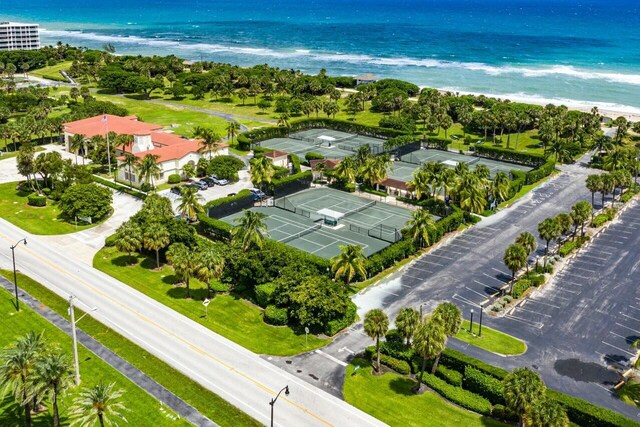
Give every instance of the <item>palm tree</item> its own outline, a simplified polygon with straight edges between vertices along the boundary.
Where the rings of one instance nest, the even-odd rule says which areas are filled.
[[[433,313],[433,316],[437,316],[442,322],[444,333],[446,337],[445,340],[445,347],[446,345],[446,338],[453,337],[459,332],[462,322],[462,314],[459,308],[454,304],[450,302],[443,302],[437,306]],[[436,372],[440,357],[440,353],[436,357],[432,367],[432,375]]]
[[[574,224],[575,228],[574,233],[574,237],[576,236],[579,225],[581,229],[581,235],[584,236],[584,228],[585,222],[589,220],[593,213],[592,206],[588,202],[583,200],[579,202],[572,206],[570,214]]]
[[[500,203],[508,198],[510,186],[510,181],[506,173],[502,172],[498,172],[495,176],[491,185],[491,194],[496,202],[496,206]]]
[[[134,260],[131,255],[132,252],[137,251],[142,247],[143,239],[142,231],[137,223],[130,220],[120,225],[116,231],[115,244],[116,248],[121,252],[127,252],[130,262],[129,264],[132,264]]]
[[[81,391],[79,395],[73,402],[70,413],[73,420],[72,425],[90,426],[98,422],[101,427],[108,425],[118,426],[118,421],[128,422],[123,413],[127,410],[124,404],[118,400],[125,394],[123,389],[115,390],[115,383],[106,384],[101,381],[93,387],[87,388]]]
[[[480,178],[473,174],[466,174],[461,178],[457,188],[457,192],[460,198],[460,207],[464,210],[475,213],[482,213],[486,205],[486,199],[481,183]]]
[[[546,265],[546,258],[548,255],[548,250],[550,241],[560,237],[560,226],[554,218],[547,218],[538,224],[538,231],[540,238],[546,241],[545,252],[545,267]]]
[[[377,309],[372,309],[365,314],[364,323],[364,331],[368,336],[376,341],[376,355],[377,361],[374,369],[378,372],[380,371],[380,350],[379,346],[381,337],[385,336],[389,326],[389,318],[384,311]]]
[[[53,427],[60,427],[60,419],[58,407],[58,397],[66,392],[66,390],[72,386],[72,370],[70,362],[68,358],[65,354],[58,352],[49,352],[39,359],[35,366],[35,387],[36,395],[43,397],[48,397],[51,401],[53,413]]]
[[[592,198],[591,205],[595,209],[594,203],[595,197],[595,193],[602,191],[602,178],[597,174],[587,176],[586,181],[586,185],[587,189],[591,192]]]
[[[158,222],[152,222],[145,228],[143,235],[143,244],[146,249],[155,251],[156,255],[156,259],[157,269],[160,269],[159,251],[170,244],[170,235],[165,225]]]
[[[423,360],[419,375],[417,377],[418,381],[413,391],[417,393],[421,386],[422,380],[426,367],[426,363],[428,359],[432,359],[440,355],[445,348],[446,340],[446,336],[443,323],[441,318],[437,316],[429,316],[422,320],[418,326],[414,335],[414,342],[413,346],[416,355],[420,356]]]
[[[288,127],[289,125],[289,116],[287,113],[283,113],[279,115],[277,121],[277,126]]]
[[[527,261],[527,253],[524,247],[517,243],[515,243],[508,246],[506,250],[504,255],[503,260],[506,266],[512,273],[511,281],[513,281],[515,277],[515,273],[526,265]]]
[[[568,427],[570,424],[567,414],[563,407],[556,401],[546,397],[533,404],[528,412],[524,416],[524,423],[529,426],[552,427]]]
[[[421,209],[412,212],[412,219],[407,222],[407,226],[411,234],[413,242],[420,248],[426,247],[430,245],[430,232],[435,228],[435,223],[430,212],[425,209]]]
[[[134,155],[130,153],[125,153],[120,168],[126,169],[128,172],[129,182],[130,186],[133,186],[132,181],[133,174],[133,170],[136,168],[139,163],[139,158]]]
[[[77,160],[77,156],[78,156],[80,151],[84,149],[85,145],[85,136],[80,134],[76,134],[71,137],[71,138],[69,142],[70,147],[69,147],[72,152],[73,150],[75,157],[75,163],[78,164]],[[84,163],[84,155],[83,157],[83,165]]]
[[[535,237],[531,233],[527,232],[523,232],[519,234],[515,241],[516,244],[518,244],[524,248],[528,256],[535,251],[537,245]],[[528,272],[529,265],[527,261],[527,270]]]
[[[231,231],[232,241],[238,242],[245,253],[253,246],[258,248],[262,248],[266,236],[268,236],[268,230],[264,220],[268,216],[263,213],[245,210],[243,216],[235,219],[237,225],[233,227]]]
[[[348,183],[351,183],[355,181],[357,172],[356,169],[355,161],[353,157],[347,157],[338,163],[333,170],[333,175],[340,179],[342,179]]]
[[[229,122],[226,128],[228,138],[230,139],[233,144],[234,139],[237,135],[240,130],[240,125],[239,123],[234,121],[235,122]]]
[[[536,403],[544,399],[546,387],[538,375],[528,368],[525,367],[516,369],[505,377],[503,381],[504,397],[506,402],[506,406],[519,416],[519,425],[523,427],[526,426],[524,422],[527,415]]]
[[[221,143],[221,139],[219,135],[210,129],[197,127],[194,131],[194,136],[199,138],[199,146],[198,152],[207,154],[210,161],[212,157],[212,153],[217,151]]]
[[[572,218],[570,214],[562,212],[556,215],[553,219],[557,222],[559,229],[559,238],[569,232],[574,223]]]
[[[207,248],[198,254],[198,266],[195,272],[196,277],[207,285],[207,297],[210,297],[211,293],[211,281],[220,277],[224,268],[224,257],[217,251],[212,248]]]
[[[154,187],[154,179],[158,179],[162,170],[162,169],[158,163],[159,156],[152,154],[147,154],[142,160],[139,165],[138,170],[138,179],[143,180],[144,178],[145,183],[150,184],[153,189]]]
[[[609,173],[601,175],[601,180],[602,188],[601,186],[602,204],[602,208],[604,208],[605,196],[609,194],[613,193],[615,186],[615,178]],[[614,202],[612,198],[612,207]]]
[[[395,320],[395,325],[400,335],[406,340],[406,344],[409,345],[414,334],[420,322],[420,316],[419,312],[415,309],[408,307],[406,307],[401,309],[397,316]]]
[[[186,298],[191,298],[190,293],[190,280],[192,276],[194,276],[198,267],[198,260],[192,250],[182,243],[173,243],[169,248],[166,254],[167,258],[173,267],[177,278],[186,285]]]
[[[263,185],[271,183],[272,179],[275,174],[275,169],[272,162],[266,157],[262,156],[253,159],[250,164],[250,172],[251,180],[255,185],[259,186],[260,190],[263,191]]]
[[[193,221],[197,218],[197,213],[202,212],[203,208],[201,204],[202,197],[197,192],[197,188],[193,187],[181,187],[181,193],[178,199],[179,199],[180,203],[178,207],[178,210],[183,218],[187,218]]]
[[[415,193],[416,199],[421,199],[423,195],[431,193],[431,177],[428,171],[425,170],[424,164],[421,169],[413,173],[413,180],[409,181],[407,184],[408,189]]]
[[[335,274],[335,279],[337,280],[345,276],[347,285],[351,283],[354,278],[366,278],[366,269],[365,264],[366,258],[360,245],[339,245],[341,253],[331,258],[331,269]]]

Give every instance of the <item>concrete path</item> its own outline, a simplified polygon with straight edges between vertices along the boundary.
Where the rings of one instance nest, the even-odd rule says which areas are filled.
[[[18,172],[16,156],[4,159],[0,158],[0,183],[19,181],[23,180],[26,178]],[[41,146],[44,150],[35,153],[35,157],[42,153],[54,151],[59,152],[64,160],[69,159],[75,161],[75,155],[66,151],[63,146],[55,144],[47,144]],[[81,157],[78,157],[79,161],[82,162]]]
[[[121,373],[134,383],[154,397],[162,404],[166,405],[174,412],[197,426],[214,427],[218,425],[201,414],[193,407],[181,399],[109,349],[78,328],[76,328],[78,341],[112,367]],[[23,290],[19,288],[19,296],[21,303],[28,306],[70,337],[72,333],[70,322],[50,309]],[[0,285],[10,292],[14,293],[14,287],[12,283],[0,276]]]

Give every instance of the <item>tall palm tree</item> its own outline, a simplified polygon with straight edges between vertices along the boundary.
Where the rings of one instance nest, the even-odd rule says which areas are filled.
[[[584,226],[585,224],[593,214],[592,206],[588,202],[583,200],[579,202],[572,206],[570,214],[573,221],[575,227],[573,235],[575,238],[579,226],[581,229],[581,235],[584,236]]]
[[[418,326],[420,322],[420,314],[415,308],[406,307],[401,309],[397,316],[395,320],[395,325],[400,335],[406,340],[406,344],[409,345]]]
[[[409,229],[414,243],[421,248],[429,246],[431,242],[429,233],[434,229],[435,223],[430,212],[425,209],[420,209],[412,212],[412,219],[407,222],[407,226]]]
[[[137,167],[139,163],[139,158],[134,155],[130,153],[125,153],[121,165],[120,163],[120,168],[126,169],[128,173],[129,182],[130,186],[133,186],[132,182],[133,172]]]
[[[414,335],[414,341],[413,345],[415,353],[423,359],[419,375],[417,377],[417,383],[414,392],[418,392],[422,383],[422,378],[425,372],[427,360],[437,357],[444,350],[446,342],[446,336],[443,323],[441,318],[437,316],[428,316],[423,319],[419,325]]]
[[[155,251],[156,255],[156,259],[157,269],[160,269],[159,251],[169,245],[170,241],[170,235],[165,225],[158,222],[152,222],[145,229],[142,237],[143,245],[146,249]]]
[[[178,198],[180,202],[178,208],[178,210],[183,218],[187,218],[193,221],[197,218],[197,213],[202,212],[203,208],[200,202],[203,200],[202,196],[197,193],[197,188],[193,187],[182,187],[180,196]]]
[[[410,191],[414,192],[417,199],[421,199],[425,194],[431,194],[431,178],[429,173],[425,169],[424,171],[424,167],[413,173],[413,179],[407,183],[407,186]]]
[[[210,161],[212,157],[212,153],[217,151],[220,145],[221,141],[221,137],[210,129],[200,127],[196,127],[193,132],[194,136],[200,138],[199,143],[199,147],[198,152],[203,153],[208,155]]]
[[[178,280],[184,283],[186,288],[186,298],[191,298],[190,293],[190,280],[196,273],[198,266],[198,259],[188,247],[182,243],[173,243],[169,248],[166,254],[169,261],[173,267]]]
[[[515,277],[515,273],[526,265],[527,257],[527,253],[523,246],[517,243],[515,243],[508,246],[506,250],[504,255],[503,260],[506,266],[512,273],[511,281],[513,281]]]
[[[602,208],[604,208],[605,196],[609,194],[612,194],[615,188],[615,179],[611,173],[607,173],[602,175],[601,176],[601,182]],[[612,198],[612,207],[614,202]]]
[[[527,232],[522,232],[517,236],[515,243],[521,245],[525,250],[528,256],[535,251],[537,245],[535,237],[531,233]],[[527,272],[529,266],[527,262]]]
[[[275,169],[273,163],[266,157],[262,156],[262,157],[255,158],[251,161],[249,174],[250,173],[252,183],[258,186],[262,192],[264,184],[270,184],[275,174]]]
[[[595,209],[594,203],[595,197],[595,193],[602,191],[602,180],[599,174],[593,174],[595,175],[590,175],[586,177],[585,183],[587,188],[591,193],[592,198],[591,203],[593,208]]]
[[[342,179],[348,183],[351,183],[355,181],[357,172],[354,157],[347,157],[338,163],[332,171],[333,175],[340,179]]]
[[[116,248],[121,252],[127,252],[130,263],[131,265],[134,260],[131,255],[132,252],[137,251],[142,247],[143,239],[142,231],[136,222],[130,220],[120,225],[116,231],[115,244]]]
[[[560,237],[560,226],[554,218],[547,218],[538,224],[538,233],[541,239],[545,240],[546,244],[545,249],[545,267],[546,265],[546,258],[548,255],[548,250],[550,241]]]
[[[118,420],[127,423],[124,413],[128,410],[120,400],[125,391],[121,389],[115,389],[115,383],[108,384],[100,382],[94,386],[82,390],[79,395],[73,402],[70,413],[73,420],[72,425],[90,426],[98,422],[101,427],[107,425],[118,426]]]
[[[69,359],[65,354],[58,352],[49,352],[38,360],[35,367],[35,380],[34,389],[37,395],[50,399],[53,412],[53,427],[60,427],[60,420],[58,404],[58,397],[64,394],[73,384],[72,375],[72,367]]]
[[[389,327],[389,319],[385,312],[377,308],[366,312],[363,324],[365,333],[376,342],[376,355],[377,361],[374,369],[378,372],[380,371],[380,338],[384,337]]]
[[[235,122],[229,122],[226,128],[228,138],[230,139],[233,144],[234,139],[238,134],[240,130],[240,125],[239,123],[234,121]]]
[[[480,178],[473,174],[465,174],[460,180],[457,190],[460,200],[460,207],[464,210],[475,213],[482,213],[486,205],[486,198]]]
[[[160,156],[152,154],[146,154],[138,166],[138,179],[142,181],[143,179],[146,184],[150,184],[153,189],[154,187],[154,179],[158,179],[162,170],[158,162]]]
[[[504,398],[506,402],[506,406],[519,416],[519,426],[525,427],[524,421],[527,415],[535,404],[544,398],[546,388],[543,382],[537,374],[528,368],[517,368],[507,375],[503,381]]]
[[[502,172],[498,172],[495,176],[492,182],[491,187],[491,194],[494,199],[496,203],[496,207],[500,203],[504,201],[508,198],[510,185],[510,181],[506,173]]]
[[[238,242],[244,252],[248,251],[252,246],[256,246],[258,248],[263,248],[265,237],[268,236],[268,230],[264,220],[268,216],[263,213],[245,210],[243,216],[233,220],[238,224],[231,229],[232,241]]]
[[[459,332],[462,322],[462,314],[459,308],[454,304],[450,302],[443,302],[437,306],[432,315],[437,317],[441,320],[445,336],[445,345],[446,347],[447,338],[455,336]],[[432,375],[436,372],[440,357],[439,353],[435,359],[432,368]]]
[[[354,278],[366,279],[366,269],[365,264],[366,258],[360,245],[339,245],[341,253],[331,258],[331,269],[335,274],[335,280],[339,279],[344,276],[347,285],[351,283]]]
[[[71,137],[71,138],[69,142],[70,147],[69,147],[72,152],[73,150],[75,157],[75,163],[78,164],[77,159],[79,152],[85,148],[85,136],[80,134],[76,134]],[[83,165],[84,163],[84,155],[83,157]]]
[[[566,412],[559,402],[546,397],[541,399],[531,406],[530,410],[524,414],[524,423],[528,426],[553,427],[568,427],[570,422]]]
[[[224,257],[217,251],[212,248],[203,249],[198,256],[198,266],[195,273],[196,277],[207,285],[207,297],[210,297],[211,293],[211,281],[220,277],[224,268]]]

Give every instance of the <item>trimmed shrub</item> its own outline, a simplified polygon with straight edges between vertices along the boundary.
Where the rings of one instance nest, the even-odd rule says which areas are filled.
[[[512,287],[511,295],[514,299],[518,299],[519,298],[524,294],[526,290],[532,287],[531,281],[530,280],[525,278],[521,278],[514,283]]]
[[[292,164],[293,172],[293,174],[297,174],[301,172],[300,159],[296,154],[289,154],[289,158]]]
[[[167,181],[170,184],[177,184],[181,182],[181,176],[178,174],[172,174],[168,176]]]
[[[493,366],[474,358],[452,349],[446,348],[441,355],[440,363],[459,372],[464,373],[467,366],[469,365],[484,373],[492,376],[500,380],[502,380],[508,373],[507,371],[501,368]]]
[[[584,400],[561,393],[547,388],[547,396],[553,399],[562,405],[566,411],[569,418],[572,423],[582,426],[597,427],[630,427],[639,425],[634,421],[629,419],[611,410],[594,405]]]
[[[487,145],[475,145],[475,153],[480,156],[505,161],[511,161],[515,163],[537,167],[545,163],[545,156],[533,154]]]
[[[211,236],[220,240],[229,240],[231,236],[232,225],[221,220],[209,217],[205,212],[201,212],[197,214],[198,221],[198,229],[201,234]]]
[[[503,393],[503,386],[502,381],[490,375],[486,374],[471,366],[467,366],[465,369],[464,378],[462,381],[462,387],[489,400],[493,404],[505,404]]]
[[[270,188],[271,192],[277,193],[278,188],[286,186],[296,181],[306,181],[309,188],[313,179],[313,175],[312,171],[308,170],[297,174],[286,176],[280,179],[273,179],[271,183]]]
[[[546,162],[534,169],[526,173],[526,184],[532,184],[538,181],[551,174],[555,169],[555,161],[552,157],[548,157]]]
[[[387,268],[393,265],[398,261],[406,258],[416,253],[417,249],[411,240],[407,239],[404,239],[392,244],[381,251],[371,256],[366,260],[365,265],[368,277],[372,277]]]
[[[229,291],[230,289],[230,285],[217,280],[215,280],[210,283],[210,287],[213,292],[220,293],[224,293]]]
[[[513,411],[500,404],[498,404],[493,406],[492,413],[493,417],[507,422],[512,424],[518,422],[518,416]]]
[[[288,322],[288,316],[287,309],[277,307],[273,305],[268,305],[264,311],[263,315],[263,319],[266,323],[277,326],[285,326]]]
[[[595,227],[596,228],[600,227],[610,220],[607,214],[601,213],[601,214],[596,215],[591,224],[591,227]]]
[[[105,238],[105,241],[104,246],[107,247],[114,247],[117,239],[117,235],[114,233],[115,234],[110,235]]]
[[[349,326],[356,320],[357,312],[357,307],[354,303],[350,301],[347,310],[342,318],[336,319],[330,321],[326,324],[324,333],[329,336],[332,336]]]
[[[442,365],[438,365],[435,375],[450,384],[457,387],[461,387],[463,382],[463,377],[462,373],[452,369],[446,367]]]
[[[244,134],[239,134],[236,139],[237,143],[237,147],[239,150],[246,151],[250,150],[251,146],[251,140]]]
[[[241,160],[234,156],[228,155],[219,155],[212,158],[208,163],[206,170],[207,174],[214,175],[221,179],[226,179],[236,183],[239,179],[238,171],[245,167],[245,163]]]
[[[486,399],[467,390],[454,386],[439,378],[429,374],[425,374],[423,377],[423,382],[430,388],[448,400],[462,407],[484,415],[491,415],[491,403]]]
[[[405,361],[394,358],[390,356],[381,354],[380,363],[388,367],[398,373],[403,375],[407,375],[411,373],[411,368],[409,364]],[[372,361],[375,357],[375,352],[374,352],[372,359]]]
[[[47,198],[45,196],[35,195],[29,195],[28,198],[28,205],[36,207],[42,207],[46,206],[46,202]]]
[[[324,156],[316,152],[310,151],[305,154],[305,158],[307,162],[310,162],[312,160],[320,160],[324,159]]]
[[[275,290],[276,286],[274,283],[270,282],[265,284],[257,285],[254,290],[255,292],[256,301],[258,305],[264,308],[268,306],[272,302],[273,298],[273,294]]]
[[[48,197],[51,194],[52,190],[51,188],[46,187],[42,189],[42,193],[46,196]]]

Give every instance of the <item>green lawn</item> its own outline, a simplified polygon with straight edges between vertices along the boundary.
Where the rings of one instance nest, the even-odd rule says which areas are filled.
[[[132,364],[159,383],[194,407],[201,413],[222,426],[256,426],[261,425],[253,419],[217,395],[173,368],[164,362],[90,316],[86,316],[79,325],[82,330]],[[68,302],[29,277],[19,273],[19,286],[42,303],[63,317],[69,319],[67,310]],[[7,270],[0,270],[0,274],[9,280],[13,280],[12,272]],[[75,313],[78,318],[83,314],[78,308]]]
[[[43,207],[35,207],[27,205],[27,198],[28,194],[16,191],[16,182],[0,184],[0,217],[10,222],[28,232],[33,234],[44,235],[51,235],[66,234],[82,230],[96,226],[98,223],[87,225],[78,225],[76,229],[75,224],[67,222],[60,217],[60,210],[51,200],[47,200],[47,206]]]
[[[516,338],[485,326],[482,327],[482,337],[477,336],[479,323],[474,323],[473,334],[469,333],[469,321],[464,319],[460,331],[455,336],[455,338],[488,351],[504,355],[519,355],[524,353],[527,349],[526,343]]]
[[[456,427],[493,426],[497,427],[506,425],[497,421],[466,410],[451,404],[433,391],[427,391],[420,395],[415,395],[410,389],[416,384],[412,379],[390,372],[380,375],[373,375],[371,365],[362,359],[356,359],[347,368],[343,391],[344,397],[347,402],[366,412],[391,426],[449,426]],[[361,366],[354,374],[354,364]]]
[[[158,401],[84,347],[80,345],[79,350],[80,369],[82,381],[81,387],[94,385],[101,380],[109,383],[113,382],[117,383],[117,388],[125,391],[121,399],[129,411],[126,411],[127,425],[186,426],[191,424],[183,420],[178,420],[173,412],[162,406]],[[16,313],[11,294],[4,289],[0,289],[0,347],[6,347],[10,345],[19,337],[24,335],[30,331],[43,332],[46,339],[49,343],[56,345],[68,355],[72,361],[72,351],[71,338],[59,330],[39,315],[24,305],[21,306],[21,311]],[[9,393],[4,399],[0,400],[0,425],[8,426],[23,425],[22,412],[18,412]],[[72,400],[78,394],[78,389],[74,387],[59,402],[60,413],[63,420],[63,425],[68,425],[67,417]],[[35,417],[34,426],[40,426],[51,425],[52,419],[51,410],[47,411]]]
[[[61,70],[67,70],[72,66],[72,61],[65,61],[58,64],[50,66],[45,67],[37,70],[29,71],[29,74],[47,79],[66,82],[67,81],[60,73]]]
[[[295,333],[290,327],[276,327],[268,325],[262,321],[262,309],[233,294],[217,294],[208,307],[208,317],[204,317],[205,312],[201,302],[206,295],[206,286],[195,279],[191,281],[191,294],[193,299],[185,299],[185,288],[172,285],[176,280],[171,267],[166,265],[159,271],[154,271],[155,260],[136,254],[134,265],[128,265],[128,256],[121,253],[114,248],[102,248],[94,258],[93,266],[208,328],[256,353],[281,356],[292,355],[315,349],[327,344],[329,340],[318,338],[310,334],[308,338],[308,348],[305,344],[305,335],[303,331]]]

